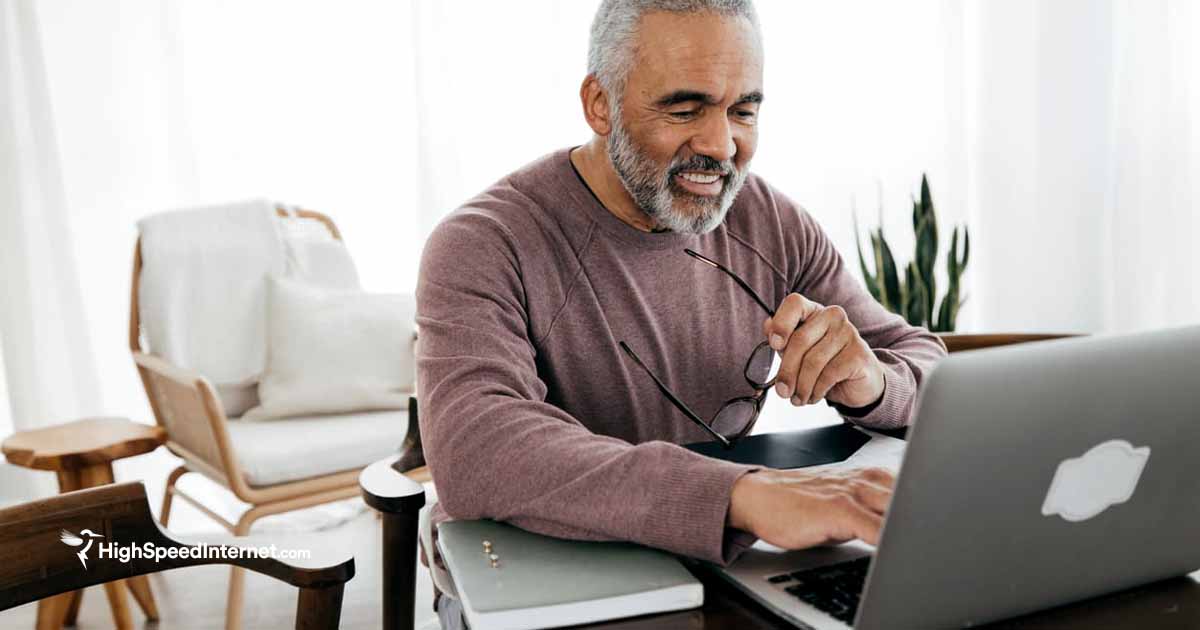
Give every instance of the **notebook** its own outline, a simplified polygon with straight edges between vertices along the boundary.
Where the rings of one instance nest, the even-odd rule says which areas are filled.
[[[850,424],[844,423],[829,426],[797,431],[761,434],[748,436],[737,442],[732,449],[726,449],[719,442],[709,441],[684,445],[690,450],[706,456],[738,463],[762,466],[778,469],[788,469],[821,465],[845,461],[871,440],[872,435]]]
[[[534,534],[504,523],[487,520],[447,521],[438,526],[438,546],[456,586],[469,626],[474,630],[517,630],[555,627],[694,608],[703,605],[703,585],[670,554],[630,543],[571,541]],[[484,551],[483,541],[491,542],[490,554]],[[493,568],[491,554],[498,558]]]

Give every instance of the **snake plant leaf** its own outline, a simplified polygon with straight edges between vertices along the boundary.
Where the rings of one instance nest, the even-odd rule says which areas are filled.
[[[912,198],[912,217],[915,240],[913,259],[900,268],[883,233],[882,191],[880,191],[880,206],[879,229],[867,231],[871,241],[873,260],[873,274],[861,247],[859,228],[855,215],[855,242],[863,277],[873,298],[890,311],[901,315],[913,325],[924,325],[936,332],[951,332],[955,329],[957,314],[966,300],[959,298],[962,277],[970,258],[970,237],[966,226],[962,226],[962,251],[960,256],[958,226],[953,231],[946,263],[947,279],[946,293],[939,302],[935,270],[940,245],[937,218],[927,175],[923,174],[919,195]]]
[[[916,233],[916,252],[915,256],[917,271],[925,286],[926,292],[926,310],[931,313],[933,312],[937,286],[934,268],[937,255],[936,228],[931,214],[925,214]]]
[[[873,253],[874,263],[876,271],[875,279],[879,296],[878,300],[883,306],[889,310],[894,310],[890,301],[891,297],[887,292],[885,287],[883,269],[883,253],[878,232],[869,232]]]
[[[933,212],[933,204],[927,177],[927,174],[922,174],[921,188],[920,193],[921,197],[920,201],[923,216],[927,216],[932,218]]]
[[[960,273],[966,269],[969,260],[970,248],[969,232],[966,226],[963,226],[964,242],[964,247],[963,258],[959,266]]]
[[[915,263],[910,262],[906,269],[906,298],[904,315],[909,324],[916,326],[926,326],[930,320],[930,311],[926,308],[927,302],[926,288]]]
[[[941,301],[936,322],[935,321],[932,328],[932,332],[953,332],[953,325],[950,323],[952,318],[951,311],[951,300],[953,296],[951,291],[946,294]]]
[[[957,257],[958,233],[958,227],[953,229],[949,252],[947,256],[947,276],[952,286],[959,274],[958,269],[958,265],[959,261]]]
[[[884,305],[894,312],[900,313],[903,305],[900,301],[900,287],[895,260],[880,227],[878,234],[878,239],[881,246],[882,275],[883,281],[882,285],[883,291],[887,296],[888,302]]]
[[[852,211],[853,225],[854,227],[856,248],[861,269],[868,291],[877,302],[880,298],[880,292],[878,284],[878,278],[868,270],[867,264],[862,251],[859,227],[856,215],[856,211]]]

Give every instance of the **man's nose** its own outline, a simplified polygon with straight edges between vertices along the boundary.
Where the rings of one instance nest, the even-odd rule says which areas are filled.
[[[694,153],[707,156],[722,162],[732,159],[737,152],[737,148],[733,138],[730,123],[726,116],[719,115],[707,117],[703,124],[691,141],[692,149]]]

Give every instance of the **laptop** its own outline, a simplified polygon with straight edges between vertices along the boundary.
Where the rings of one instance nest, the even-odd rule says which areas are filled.
[[[1200,448],[1200,326],[1120,336],[1084,337],[960,353],[945,359],[931,375],[919,397],[918,412],[905,449],[878,437],[840,466],[899,464],[899,475],[877,550],[860,542],[788,553],[760,542],[718,574],[785,619],[802,628],[921,629],[971,627],[1188,573],[1200,567],[1200,476],[1195,465]]]

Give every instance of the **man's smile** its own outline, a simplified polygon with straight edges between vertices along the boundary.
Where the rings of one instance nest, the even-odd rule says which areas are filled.
[[[719,173],[700,171],[685,171],[676,174],[673,179],[678,186],[689,193],[699,196],[712,197],[720,195],[724,186],[725,176]]]

